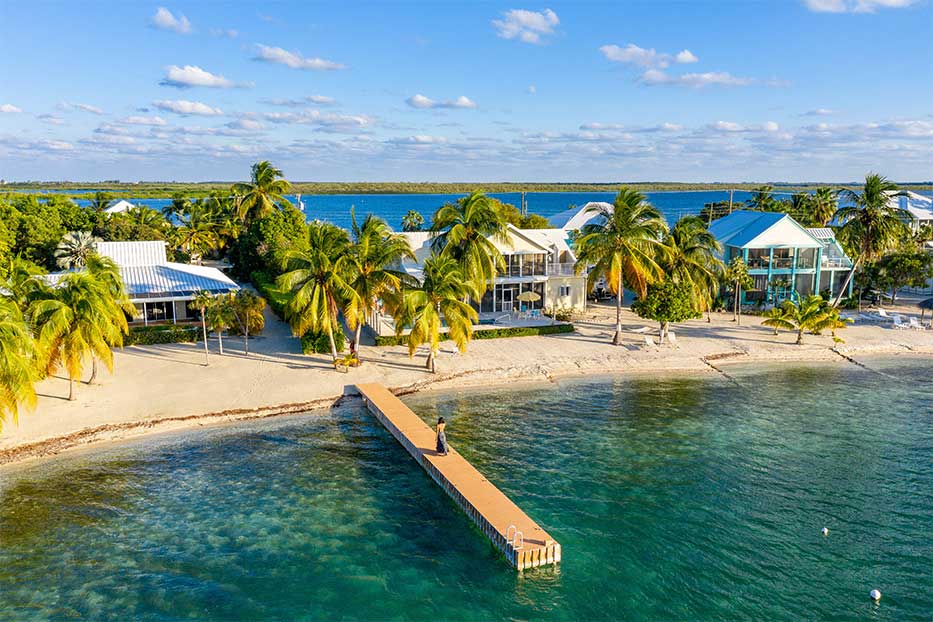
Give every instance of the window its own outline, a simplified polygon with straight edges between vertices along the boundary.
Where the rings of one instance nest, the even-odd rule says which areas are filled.
[[[571,293],[571,287],[569,286],[559,286],[559,291],[558,296],[561,297],[569,297]]]

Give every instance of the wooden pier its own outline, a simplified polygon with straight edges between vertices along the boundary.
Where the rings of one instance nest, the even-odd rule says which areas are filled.
[[[447,456],[436,453],[436,433],[383,385],[376,383],[356,385],[367,407],[414,458],[480,528],[513,566],[520,570],[533,567],[557,564],[561,559],[561,546],[547,533],[455,450],[451,447]]]

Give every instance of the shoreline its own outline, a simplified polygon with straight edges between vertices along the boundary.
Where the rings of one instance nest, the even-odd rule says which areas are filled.
[[[777,365],[822,365],[827,363],[856,366],[869,371],[880,373],[855,358],[923,357],[933,355],[933,348],[919,347],[890,343],[877,346],[847,348],[847,353],[835,348],[809,348],[765,356],[736,351],[662,361],[656,365],[594,369],[577,365],[553,368],[543,365],[527,367],[504,366],[441,374],[401,385],[388,386],[393,394],[403,396],[424,392],[483,386],[527,385],[588,376],[623,377],[683,373],[699,376],[713,374],[734,381],[727,369],[763,363]],[[65,434],[13,445],[0,450],[0,469],[52,457],[70,451],[126,441],[160,433],[181,432],[201,427],[276,417],[291,414],[313,412],[336,407],[348,399],[358,399],[358,393],[345,392],[306,401],[153,418],[87,427]],[[374,360],[367,365],[379,365]]]

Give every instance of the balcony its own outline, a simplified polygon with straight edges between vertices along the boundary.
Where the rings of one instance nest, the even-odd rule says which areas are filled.
[[[844,268],[848,269],[852,267],[852,262],[848,258],[836,257],[826,257],[822,257],[821,266],[823,268]]]
[[[533,265],[525,265],[521,266],[515,265],[508,266],[503,270],[499,270],[496,275],[500,278],[505,278],[514,277],[512,278],[539,276],[544,276],[548,273],[543,264],[537,264]]]
[[[575,271],[576,263],[552,263],[547,266],[547,276],[573,276],[577,273]]]

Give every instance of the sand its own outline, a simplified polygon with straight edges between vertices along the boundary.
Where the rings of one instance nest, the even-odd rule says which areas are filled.
[[[775,337],[771,329],[760,325],[761,318],[744,316],[740,327],[733,322],[731,314],[714,314],[711,323],[699,319],[675,326],[677,346],[646,347],[643,334],[627,332],[622,346],[611,346],[615,310],[612,306],[596,305],[575,321],[576,334],[473,341],[465,354],[457,354],[450,342],[443,343],[436,376],[424,369],[426,349],[409,359],[406,347],[362,347],[363,365],[346,373],[334,372],[328,356],[304,356],[287,326],[269,315],[264,335],[250,340],[250,355],[245,357],[242,338],[224,338],[225,355],[219,355],[217,338],[210,339],[210,360],[206,367],[202,343],[128,347],[115,353],[114,374],[100,373],[96,385],[79,384],[76,401],[67,401],[68,383],[63,377],[48,378],[38,386],[39,400],[36,410],[21,414],[18,424],[7,420],[0,435],[0,465],[45,456],[75,447],[147,434],[332,406],[351,392],[356,383],[380,382],[399,394],[421,390],[535,380],[546,381],[563,376],[668,372],[721,373],[732,363],[803,361],[845,365],[859,364],[872,354],[933,354],[933,331],[896,330],[889,326],[853,325],[839,332],[846,343],[834,344],[830,336],[805,335],[805,345],[794,345],[796,335],[786,331]],[[657,326],[625,311],[622,326],[628,331],[650,326],[655,339]],[[902,313],[915,314],[916,308],[904,307]]]

